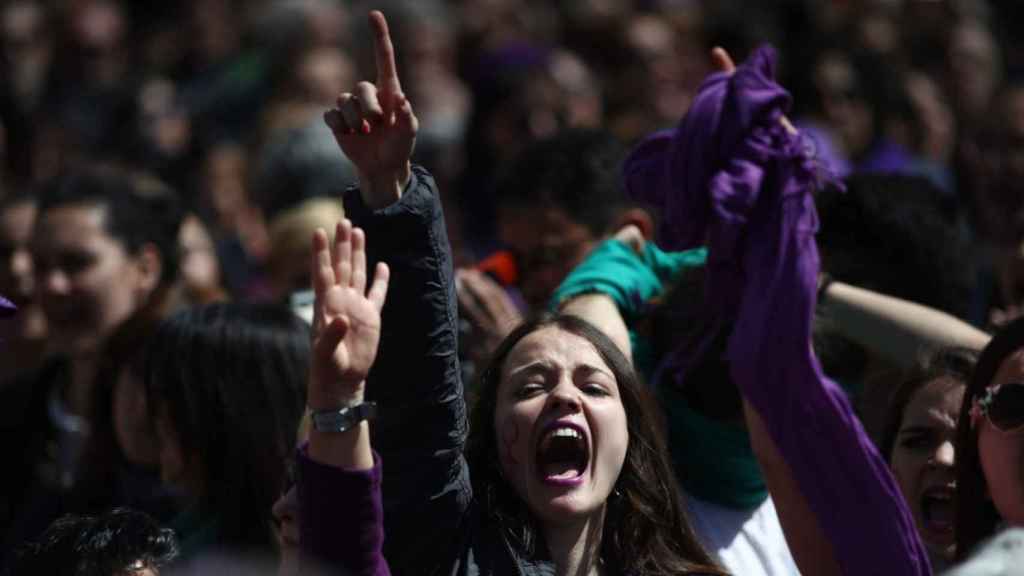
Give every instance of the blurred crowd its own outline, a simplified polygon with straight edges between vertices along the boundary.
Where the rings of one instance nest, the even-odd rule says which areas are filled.
[[[358,184],[361,166],[343,154],[338,128],[323,117],[359,82],[379,80],[380,62],[364,15],[377,8],[387,16],[401,87],[419,122],[412,159],[436,180],[454,267],[460,319],[460,368],[468,384],[513,328],[564,292],[566,276],[613,233],[642,253],[663,215],[626,200],[618,183],[624,151],[656,131],[675,128],[715,67],[708,53],[720,45],[739,62],[766,42],[778,50],[777,80],[793,95],[789,118],[823,172],[844,181],[845,193],[830,189],[818,196],[824,291],[833,280],[919,304],[982,330],[998,330],[1024,314],[1024,33],[1024,3],[1013,0],[201,0],[156,3],[128,0],[0,0],[0,294],[19,308],[0,326],[0,442],[17,470],[0,483],[0,566],[14,548],[68,512],[96,512],[111,504],[133,507],[198,538],[181,542],[183,550],[203,546],[203,533],[180,516],[182,490],[212,501],[260,502],[250,510],[222,509],[218,531],[254,549],[264,546],[270,505],[295,479],[278,466],[308,430],[302,422],[310,351],[304,325],[280,313],[282,303],[311,319],[310,239],[317,228],[330,230],[349,213],[340,193]],[[891,453],[900,419],[916,388],[907,392],[894,425],[890,421],[893,369],[913,370],[867,344],[828,318],[815,328],[815,348],[828,375],[852,386],[867,431]],[[743,420],[738,391],[694,392],[686,401],[730,424]],[[644,377],[681,339],[672,333],[664,346],[629,355]],[[700,316],[669,307],[669,315],[644,319],[640,331],[658,342],[663,326]],[[167,439],[199,453],[207,467],[167,460]],[[295,494],[274,506],[279,533],[294,529]],[[203,389],[191,381],[222,382],[234,378],[260,385]],[[236,439],[218,419],[241,405]],[[691,299],[703,286],[699,279],[664,298]],[[711,489],[682,481],[686,491],[717,503]],[[723,368],[706,359],[700,376],[722,379]],[[143,524],[164,547],[167,537],[150,520],[129,519]],[[248,466],[259,466],[264,483],[250,487]],[[271,419],[263,430],[253,415]]]
[[[1016,2],[972,0],[701,2],[696,0],[547,2],[521,0],[449,1],[377,2],[392,20],[403,84],[423,123],[415,158],[439,179],[459,264],[470,264],[499,247],[492,190],[501,167],[527,142],[570,126],[605,127],[626,144],[678,120],[709,68],[708,48],[722,44],[739,58],[764,41],[774,44],[781,52],[780,80],[794,93],[794,120],[817,134],[822,150],[838,172],[891,171],[927,174],[946,195],[948,207],[983,245],[988,274],[971,320],[987,324],[991,307],[1014,315],[1020,298],[1022,220],[1019,188],[1024,172],[1018,149],[1024,132],[1024,102],[1018,76],[1024,66],[1021,41],[1012,25],[1022,13]],[[363,6],[359,2],[208,0],[158,4],[93,0],[3,2],[0,140],[5,196],[17,196],[79,161],[111,162],[149,173],[172,187],[194,219],[187,250],[217,258],[185,262],[186,280],[201,291],[221,289],[239,299],[280,297],[290,285],[271,236],[277,218],[309,197],[328,197],[354,180],[352,166],[335,160],[335,144],[319,117],[343,89],[371,74],[372,56],[360,41]],[[27,261],[14,266],[17,289],[7,279],[1,288],[22,300],[27,293]],[[6,253],[16,251],[18,238],[5,241]]]

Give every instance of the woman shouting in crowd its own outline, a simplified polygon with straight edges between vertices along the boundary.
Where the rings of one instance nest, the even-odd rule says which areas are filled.
[[[654,409],[622,353],[599,330],[573,317],[556,317],[523,324],[503,342],[482,377],[480,399],[469,431],[456,351],[457,324],[451,262],[438,195],[428,174],[408,164],[417,128],[410,104],[401,95],[385,19],[376,11],[369,16],[376,35],[377,84],[359,84],[353,94],[343,94],[327,118],[344,152],[358,165],[361,187],[346,198],[346,211],[366,232],[341,224],[332,250],[322,233],[315,238],[316,313],[313,368],[309,396],[315,423],[308,447],[299,451],[302,546],[307,552],[358,573],[386,572],[380,561],[380,514],[383,509],[388,545],[384,551],[395,573],[488,574],[721,574],[697,542],[685,516]],[[387,304],[381,307],[380,353],[374,358],[378,304],[388,275],[393,278]],[[383,508],[374,501],[381,463],[387,461]],[[391,273],[379,267],[367,295],[367,266],[387,259]],[[371,443],[381,456],[374,460],[366,420],[379,408]]]

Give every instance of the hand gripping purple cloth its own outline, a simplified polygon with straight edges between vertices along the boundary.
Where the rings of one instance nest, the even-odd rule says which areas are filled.
[[[817,168],[801,138],[787,131],[779,121],[790,103],[789,94],[774,82],[775,52],[769,47],[761,47],[732,76],[719,72],[706,79],[686,116],[674,130],[654,134],[634,149],[624,167],[625,186],[631,196],[662,208],[665,228],[657,239],[665,250],[688,249],[706,242],[709,248],[707,291],[709,308],[720,318],[736,318],[727,353],[734,381],[761,417],[834,550],[844,574],[930,575],[928,557],[917,535],[911,515],[885,463],[862,428],[841,388],[824,376],[810,346],[819,262],[814,236],[819,226],[812,193],[820,184]]]

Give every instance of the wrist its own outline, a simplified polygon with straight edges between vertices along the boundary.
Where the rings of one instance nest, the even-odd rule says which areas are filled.
[[[382,209],[398,201],[409,182],[412,176],[411,164],[407,161],[398,171],[372,174],[359,173],[360,190],[364,204],[371,209]]]
[[[364,399],[364,386],[362,382],[356,389],[340,391],[320,391],[310,390],[307,400],[307,405],[311,410],[316,411],[337,410],[357,405],[363,403]]]

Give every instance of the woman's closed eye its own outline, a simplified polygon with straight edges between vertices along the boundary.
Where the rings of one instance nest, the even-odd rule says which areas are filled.
[[[935,445],[934,435],[924,430],[919,432],[914,432],[901,435],[899,443],[902,448],[913,451],[926,451]]]
[[[517,399],[524,399],[532,397],[543,392],[546,388],[545,382],[532,380],[524,382],[517,387],[515,391],[515,395]]]
[[[601,383],[589,382],[580,387],[586,395],[598,397],[610,396],[610,393],[605,385]]]

